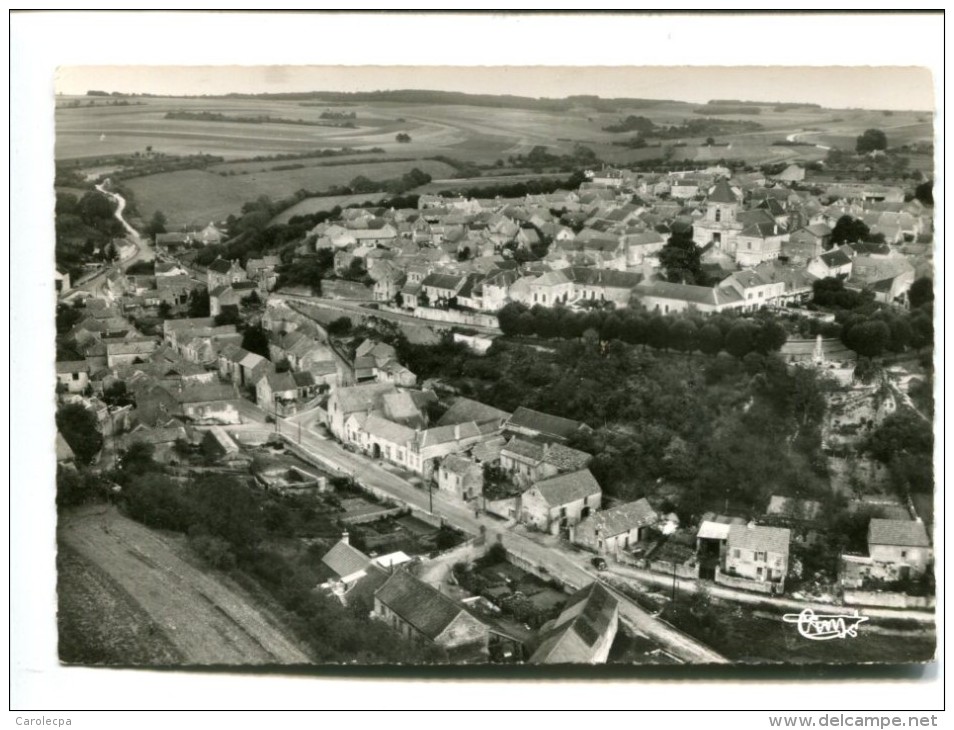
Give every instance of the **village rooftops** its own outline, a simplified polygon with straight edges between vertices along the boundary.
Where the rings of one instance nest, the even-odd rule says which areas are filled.
[[[508,413],[468,398],[459,397],[437,422],[436,426],[448,426],[468,422],[485,423],[493,421],[503,422],[512,416]]]
[[[692,285],[659,281],[639,285],[635,290],[638,295],[648,296],[681,301],[697,304],[716,306],[735,303],[742,300],[740,294],[731,288],[714,288]]]
[[[553,629],[546,633],[543,641],[528,661],[533,664],[555,664],[591,661],[591,650],[610,629],[614,615],[618,608],[618,601],[607,589],[596,581],[571,597],[555,622]]]
[[[852,259],[845,250],[841,247],[822,254],[818,257],[830,268],[851,264]]]
[[[708,197],[708,201],[712,203],[729,204],[739,202],[738,198],[727,181],[723,180],[715,185]]]
[[[577,421],[544,413],[521,406],[512,415],[506,424],[506,428],[517,429],[523,429],[544,435],[551,436],[561,439],[566,439],[581,429],[585,425]]]
[[[727,536],[727,548],[732,549],[744,549],[748,550],[788,554],[791,533],[789,529],[756,525],[752,524],[744,525],[731,525]]]
[[[427,584],[415,578],[405,571],[400,569],[395,571],[375,593],[375,598],[428,639],[435,639],[462,613],[469,613],[466,609],[444,594]]]
[[[322,558],[322,563],[330,569],[343,580],[355,577],[366,570],[372,563],[371,559],[344,539],[342,539],[333,546]]]
[[[396,392],[395,386],[391,383],[371,383],[342,388],[338,388],[335,392],[338,398],[338,402],[343,413],[351,413],[357,411],[364,411],[378,406],[385,395]]]
[[[531,488],[538,490],[549,506],[556,507],[581,500],[588,496],[601,494],[601,488],[588,469],[583,469],[578,471],[565,474],[536,482]]]
[[[873,545],[879,545],[913,547],[930,547],[930,542],[923,522],[874,518],[870,520],[868,534],[868,544]]]
[[[602,537],[609,538],[629,531],[634,528],[655,525],[659,520],[659,516],[646,499],[642,498],[636,501],[620,505],[607,510],[597,512],[586,518],[594,527]]]

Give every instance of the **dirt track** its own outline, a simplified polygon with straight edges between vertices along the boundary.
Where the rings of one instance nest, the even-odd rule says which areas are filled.
[[[194,567],[178,556],[174,544],[161,535],[119,515],[116,509],[98,508],[63,516],[59,531],[60,539],[102,570],[125,591],[157,625],[182,656],[184,664],[310,664],[310,659],[291,638],[245,596],[221,580]]]

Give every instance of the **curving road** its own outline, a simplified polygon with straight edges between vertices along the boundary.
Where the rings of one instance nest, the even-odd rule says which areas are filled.
[[[125,199],[117,193],[107,190],[103,183],[95,187],[102,194],[115,201],[117,205],[114,216],[121,224],[126,232],[127,239],[132,241],[137,250],[134,255],[123,261],[117,261],[103,268],[87,278],[78,282],[60,298],[68,298],[75,295],[76,291],[86,291],[96,297],[106,297],[104,286],[106,277],[112,270],[119,270],[124,272],[137,261],[152,261],[155,257],[155,253],[148,238],[142,237],[136,229],[132,227],[123,215],[127,203]]]
[[[599,577],[589,564],[589,554],[571,552],[549,545],[542,545],[508,528],[513,525],[486,515],[476,514],[472,508],[437,490],[429,491],[408,481],[398,469],[345,449],[337,443],[306,428],[299,429],[299,423],[293,418],[278,418],[277,428],[286,438],[333,472],[352,477],[365,486],[383,492],[399,501],[441,516],[449,523],[471,535],[477,535],[484,529],[488,540],[501,542],[510,553],[544,568],[553,577],[574,588],[582,588]],[[666,651],[685,663],[702,664],[728,663],[723,656],[676,629],[661,622],[624,595],[607,586],[619,600],[621,618],[663,647]],[[263,427],[251,425],[236,430]]]

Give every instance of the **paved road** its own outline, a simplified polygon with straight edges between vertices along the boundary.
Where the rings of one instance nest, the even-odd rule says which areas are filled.
[[[400,474],[363,455],[347,451],[336,442],[305,428],[299,429],[294,419],[279,419],[280,432],[330,469],[340,474],[351,476],[364,485],[383,491],[400,501],[442,516],[447,522],[471,535],[478,535],[483,527],[488,540],[501,542],[509,552],[544,568],[550,575],[572,587],[580,588],[598,579],[597,573],[588,568],[588,555],[581,553],[574,554],[548,544],[541,544],[509,529],[509,524],[486,515],[476,515],[473,509],[436,489],[429,491],[408,481]],[[627,597],[613,590],[620,601],[620,615],[633,626],[673,655],[686,663],[727,663],[724,657],[677,630],[657,620]]]
[[[136,246],[136,253],[123,261],[117,261],[99,271],[88,279],[75,286],[62,296],[68,297],[78,291],[87,291],[96,297],[105,297],[104,286],[107,274],[116,269],[125,271],[131,266],[139,261],[152,261],[155,257],[154,251],[148,239],[141,236],[138,231],[130,225],[123,215],[126,205],[125,199],[117,193],[105,189],[103,185],[99,185],[95,188],[108,197],[116,201],[117,205],[114,215],[123,226],[127,233],[127,238]]]

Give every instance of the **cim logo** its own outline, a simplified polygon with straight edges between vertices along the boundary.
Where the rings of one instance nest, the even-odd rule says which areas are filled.
[[[796,614],[783,614],[783,621],[796,624],[799,634],[805,638],[812,640],[824,640],[854,638],[858,636],[858,626],[862,623],[868,621],[868,617],[862,616],[856,611],[852,614],[816,614],[812,608],[807,608]]]

